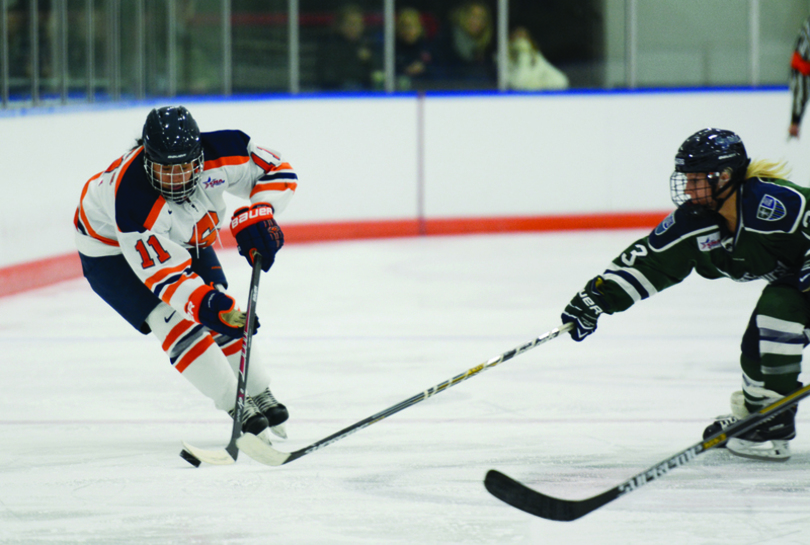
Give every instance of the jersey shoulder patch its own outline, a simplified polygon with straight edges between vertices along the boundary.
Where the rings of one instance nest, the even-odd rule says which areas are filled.
[[[648,244],[653,251],[662,251],[687,238],[694,237],[702,237],[707,240],[715,238],[719,239],[720,229],[718,225],[713,219],[691,215],[680,209],[676,209],[663,220],[648,236]],[[716,231],[717,237],[712,236]]]
[[[798,226],[805,208],[805,197],[798,187],[785,181],[772,179],[762,179],[756,178],[748,181],[742,188],[742,202],[741,209],[744,228],[751,231],[767,233],[772,232],[793,232]]]

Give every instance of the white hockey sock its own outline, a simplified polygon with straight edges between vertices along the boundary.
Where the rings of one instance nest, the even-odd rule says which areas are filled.
[[[162,302],[145,320],[161,343],[172,364],[188,381],[207,397],[213,400],[217,408],[227,411],[233,408],[236,396],[237,382],[228,360],[216,343],[207,328],[186,319],[184,315]]]

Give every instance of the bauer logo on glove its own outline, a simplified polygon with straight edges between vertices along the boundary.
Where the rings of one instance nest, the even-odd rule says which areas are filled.
[[[604,282],[602,277],[598,276],[589,282],[587,286],[577,294],[565,308],[561,316],[563,323],[574,322],[575,326],[569,333],[575,341],[582,341],[596,330],[599,316],[604,313],[611,313],[607,309],[600,290]]]
[[[283,233],[273,217],[273,209],[268,203],[256,203],[249,207],[243,207],[236,210],[231,221],[231,231],[237,242],[239,253],[247,258],[249,265],[253,264],[252,254],[257,251],[262,257],[262,270],[267,272],[273,264],[276,252],[283,246],[284,240]]]

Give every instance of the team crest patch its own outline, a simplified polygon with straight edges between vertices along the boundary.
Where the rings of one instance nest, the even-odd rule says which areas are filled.
[[[786,209],[783,203],[774,197],[766,194],[760,202],[757,211],[757,219],[765,221],[777,221],[783,219],[786,215]]]
[[[697,241],[700,251],[704,252],[708,252],[720,246],[721,246],[721,235],[719,231],[715,231],[707,235],[697,237]]]
[[[655,229],[654,233],[659,236],[668,230],[671,226],[675,224],[675,217],[673,212],[664,219]]]

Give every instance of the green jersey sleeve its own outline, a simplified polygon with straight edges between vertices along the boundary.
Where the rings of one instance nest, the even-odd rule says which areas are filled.
[[[614,259],[602,275],[604,283],[600,289],[610,313],[623,311],[634,304],[682,281],[694,270],[706,278],[717,278],[723,276],[712,263],[708,253],[721,245],[722,236],[720,225],[711,218],[702,218],[691,216],[677,209],[668,216],[648,235],[636,241]]]

